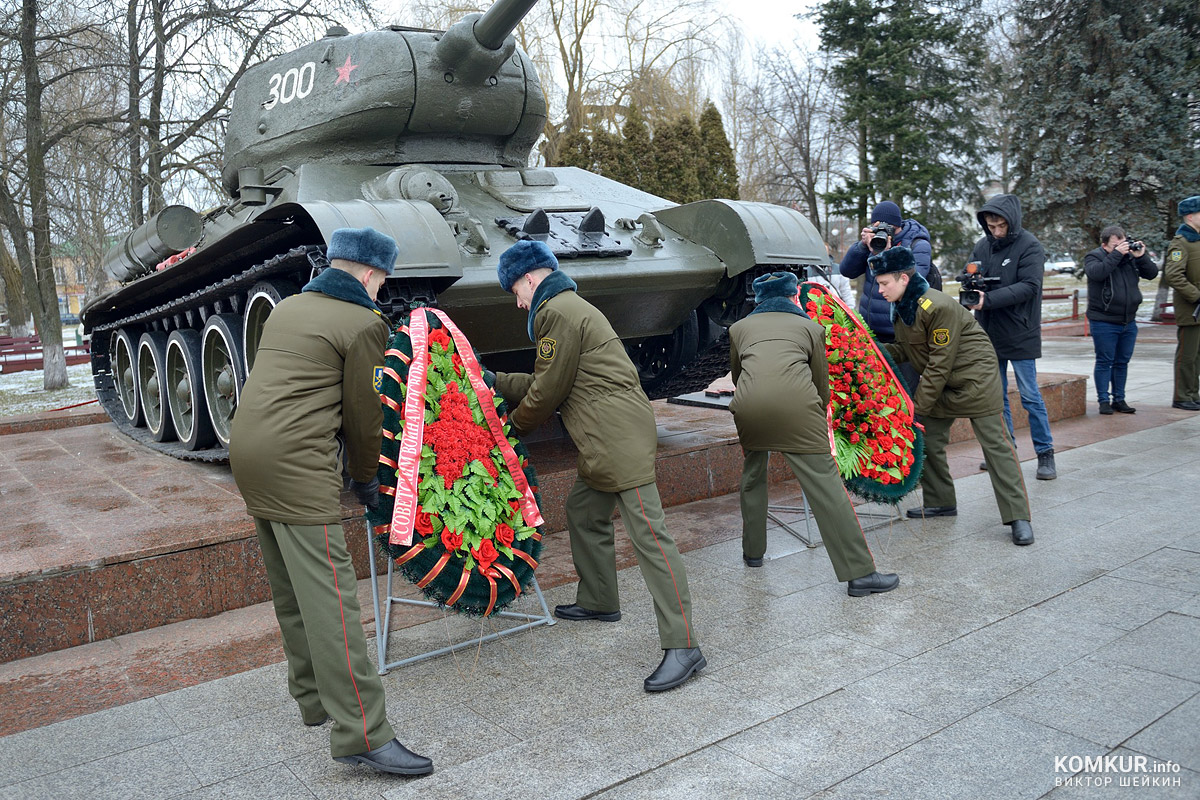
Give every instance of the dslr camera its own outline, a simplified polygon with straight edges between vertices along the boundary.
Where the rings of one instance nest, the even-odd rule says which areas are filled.
[[[1144,250],[1144,242],[1130,238],[1127,240],[1129,247],[1129,252],[1134,252]]]
[[[959,301],[962,306],[969,308],[978,304],[981,299],[981,291],[985,292],[1000,285],[1002,279],[998,276],[985,276],[979,272],[980,264],[976,260],[967,264],[963,272],[957,276],[957,280],[960,284]]]
[[[884,222],[876,222],[871,227],[872,234],[868,246],[872,254],[878,254],[887,249],[888,245],[889,237],[894,237],[900,228]]]

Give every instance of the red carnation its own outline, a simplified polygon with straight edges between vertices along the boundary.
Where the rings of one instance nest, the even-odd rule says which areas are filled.
[[[461,546],[463,542],[463,535],[447,527],[445,527],[441,534],[441,542],[446,551],[452,553],[458,550]]]
[[[471,548],[471,553],[474,557],[478,565],[481,572],[486,572],[499,557],[499,553],[496,550],[490,539],[484,539],[481,543],[479,549]]]

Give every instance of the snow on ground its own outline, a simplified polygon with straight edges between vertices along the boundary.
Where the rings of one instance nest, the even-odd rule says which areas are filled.
[[[0,375],[0,417],[5,417],[38,413],[96,399],[90,364],[86,363],[67,367],[70,386],[65,389],[48,392],[43,389],[43,371],[33,370]]]

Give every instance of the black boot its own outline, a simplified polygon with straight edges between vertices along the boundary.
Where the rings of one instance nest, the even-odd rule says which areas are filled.
[[[891,591],[897,587],[900,581],[897,574],[883,574],[874,572],[869,575],[850,580],[847,589],[848,595],[855,597],[867,596],[872,593],[879,593]]]
[[[644,682],[645,692],[660,692],[679,686],[695,673],[706,666],[707,662],[699,647],[688,648],[666,649],[660,665]]]
[[[1099,415],[1112,415],[1114,412],[1114,406],[1108,402],[1101,401],[1099,404]]]
[[[1020,546],[1031,545],[1034,541],[1034,535],[1029,520],[1016,520],[1008,524],[1011,526],[1011,534],[1013,543]]]
[[[572,621],[595,620],[609,622],[619,621],[621,617],[621,611],[607,612],[596,611],[582,607],[576,604],[560,605],[555,607],[555,616],[561,619]]]
[[[1038,463],[1036,474],[1036,479],[1041,480],[1054,480],[1057,476],[1055,465],[1053,449],[1037,455]]]
[[[1128,414],[1132,414],[1136,413],[1136,408],[1130,406],[1123,400],[1114,400],[1111,405],[1112,410],[1119,413]]]
[[[363,764],[381,772],[404,775],[424,775],[433,772],[433,765],[431,759],[415,754],[403,746],[397,739],[393,739],[378,748],[363,753],[333,758],[338,762],[350,764]]]

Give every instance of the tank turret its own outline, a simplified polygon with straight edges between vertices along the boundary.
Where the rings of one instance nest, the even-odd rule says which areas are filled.
[[[545,100],[533,63],[516,46],[512,31],[538,0],[499,0],[484,14],[470,14],[444,33],[396,27],[349,36],[334,30],[318,41],[248,70],[240,81],[229,121],[223,182],[232,195],[239,191],[238,170],[251,165],[269,173],[283,164],[318,163],[397,165],[412,163],[464,163],[524,166],[546,120]]]
[[[750,281],[767,271],[815,269],[828,262],[823,242],[814,227],[795,210],[766,204],[714,199],[680,205],[578,168],[529,166],[529,157],[546,119],[545,100],[532,63],[511,34],[537,0],[498,0],[486,13],[469,15],[445,32],[394,27],[354,35],[337,26],[319,40],[247,70],[234,95],[222,177],[230,201],[204,215],[173,205],[119,241],[105,258],[105,269],[122,285],[85,306],[82,322],[92,337],[92,369],[98,397],[121,431],[159,451],[187,459],[223,461],[242,386],[253,364],[264,324],[275,306],[328,266],[324,247],[336,228],[370,226],[397,239],[400,257],[378,296],[384,314],[421,302],[447,309],[494,370],[530,369],[534,360],[524,317],[497,284],[498,255],[518,239],[540,239],[550,247],[586,298],[605,313],[624,342],[652,399],[701,389],[729,369],[725,328],[752,308]]]

